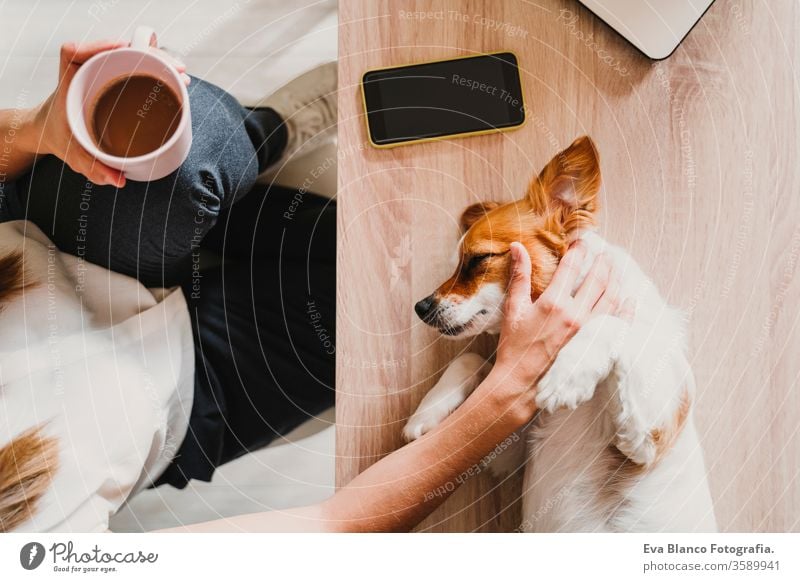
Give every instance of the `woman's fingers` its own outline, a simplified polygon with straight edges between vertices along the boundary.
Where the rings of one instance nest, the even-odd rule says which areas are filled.
[[[590,311],[594,315],[605,314],[612,315],[616,315],[620,301],[619,297],[620,289],[620,282],[619,277],[612,267],[609,274],[607,287]]]
[[[92,182],[99,185],[112,185],[118,187],[124,186],[125,182],[124,174],[118,170],[109,167],[94,158],[79,145],[75,143],[70,145],[65,161],[73,170],[83,175]]]
[[[96,54],[117,48],[128,46],[126,42],[106,40],[100,40],[91,42],[76,44],[78,43],[67,43],[61,46],[61,62],[62,66],[72,63],[78,65],[82,64],[87,60]]]
[[[110,184],[118,188],[123,188],[126,184],[126,178],[123,172],[107,166],[100,164],[101,165],[106,176],[110,180]]]
[[[585,315],[591,312],[591,311],[606,289],[609,279],[610,264],[604,254],[599,254],[596,258],[586,277],[580,286],[575,296],[578,306],[579,312]]]
[[[159,56],[161,58],[171,65],[179,74],[181,80],[185,86],[189,86],[191,82],[191,78],[186,73],[186,65],[180,58],[167,50],[163,48],[159,48],[155,45],[151,44],[151,48],[149,50],[156,52]]]
[[[163,49],[152,48],[152,50],[158,53],[161,58],[166,61],[176,69],[179,73],[183,73],[186,69],[186,65],[177,57]]]
[[[564,301],[565,297],[570,297],[575,286],[585,254],[585,248],[582,242],[578,242],[569,249],[560,262],[556,270],[552,279],[545,292],[553,301]]]
[[[79,66],[94,55],[105,51],[127,46],[127,43],[115,41],[97,41],[93,42],[79,44],[73,43],[67,43],[61,46],[60,56],[59,77],[59,81],[65,87],[70,83]]]
[[[507,316],[512,318],[515,322],[523,308],[531,303],[531,262],[529,254],[523,245],[518,242],[513,242],[510,247],[511,263],[511,269],[512,269],[507,301],[508,309]]]

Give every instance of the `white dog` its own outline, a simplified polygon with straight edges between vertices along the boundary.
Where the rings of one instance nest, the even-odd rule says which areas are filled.
[[[465,233],[459,245],[460,263],[454,275],[415,308],[421,319],[452,338],[499,332],[508,279],[508,246],[517,239],[527,247],[532,263],[532,295],[541,294],[569,243],[581,237],[587,249],[579,284],[598,254],[604,252],[621,277],[621,296],[636,298],[636,313],[631,323],[612,316],[597,316],[585,324],[560,353],[537,387],[536,400],[541,411],[528,429],[523,498],[523,530],[547,532],[582,531],[716,531],[716,525],[701,448],[693,419],[694,378],[688,361],[681,315],[666,304],[655,287],[625,250],[609,244],[592,231],[600,182],[599,162],[594,144],[584,136],[554,158],[532,182],[525,199],[508,204],[483,203],[469,207],[461,218]],[[476,354],[465,354],[454,360],[434,387],[425,397],[403,431],[410,441],[432,429],[456,408],[484,378],[491,364]],[[507,467],[516,463],[510,450],[495,462]]]

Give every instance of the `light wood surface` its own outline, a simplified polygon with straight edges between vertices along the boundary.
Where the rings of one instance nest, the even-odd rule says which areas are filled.
[[[652,63],[572,0],[416,1],[349,0],[340,2],[339,265],[337,344],[337,483],[344,484],[371,463],[401,445],[402,424],[451,359],[469,343],[442,340],[414,316],[413,304],[449,276],[458,235],[457,218],[464,206],[481,199],[511,200],[522,195],[527,182],[555,152],[581,134],[591,134],[600,150],[604,180],[600,231],[609,239],[628,247],[672,303],[687,310],[691,356],[698,383],[696,419],[702,437],[720,529],[727,531],[800,531],[800,391],[797,384],[800,371],[800,256],[800,174],[798,170],[798,5],[794,2],[716,2],[670,59]],[[365,69],[498,50],[512,50],[519,56],[529,111],[528,125],[516,132],[378,151],[367,146],[358,81]],[[439,531],[511,531],[518,523],[519,479],[501,483],[484,473],[468,482],[419,529]],[[442,18],[413,19],[406,12],[443,10]],[[492,340],[482,337],[469,348],[490,353]],[[508,24],[494,29],[481,19]]]

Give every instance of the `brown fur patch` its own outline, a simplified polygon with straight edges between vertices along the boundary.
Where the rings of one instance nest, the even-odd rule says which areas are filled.
[[[11,531],[30,518],[36,510],[36,506],[47,489],[58,466],[58,448],[56,439],[42,436],[39,427],[34,427],[21,434],[0,450],[0,532]]]
[[[656,428],[651,431],[651,438],[656,448],[656,457],[653,464],[656,464],[672,447],[675,441],[682,431],[688,418],[691,407],[691,399],[687,390],[684,389],[677,409],[669,425],[661,428]]]
[[[21,294],[25,286],[23,266],[23,261],[21,252],[16,251],[0,257],[0,309],[2,309],[2,303],[12,300]]]
[[[477,202],[469,206],[463,211],[460,220],[462,232],[466,232],[476,222],[483,217],[490,211],[500,206],[500,203],[493,201]]]
[[[519,241],[526,247],[531,258],[532,270],[531,290],[534,297],[542,292],[551,279],[559,258],[553,253],[553,249],[537,236],[543,224],[543,219],[530,213],[527,202],[521,201],[496,208],[478,220],[466,233],[461,246],[459,265],[454,274],[436,290],[435,297],[446,298],[456,302],[473,296],[484,283],[495,283],[505,289],[509,283],[510,269],[509,249],[512,242]],[[478,265],[472,265],[473,258],[490,254]]]
[[[599,157],[592,141],[587,135],[577,139],[567,148],[555,156],[531,182],[528,189],[527,196],[534,212],[540,215],[560,215],[562,229],[567,232],[595,225],[594,216],[598,209],[597,197],[601,179]]]
[[[34,513],[37,503],[48,487],[58,463],[56,439],[42,436],[37,426],[24,432],[0,449],[0,533],[12,530],[28,519]],[[22,294],[27,284],[23,266],[23,258],[21,252],[16,251],[0,257],[0,307]]]

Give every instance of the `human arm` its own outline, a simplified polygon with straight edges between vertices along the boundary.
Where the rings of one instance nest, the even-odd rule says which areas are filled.
[[[536,381],[546,372],[559,350],[592,314],[616,312],[617,306],[614,281],[605,262],[599,259],[575,296],[571,295],[583,256],[581,247],[570,252],[562,262],[548,291],[535,302],[530,297],[530,259],[521,244],[512,246],[514,267],[496,364],[487,377],[468,399],[441,424],[417,440],[378,461],[325,501],[317,505],[285,511],[246,515],[178,528],[173,531],[407,531],[431,513],[447,497],[432,491],[452,491],[456,487],[447,487],[480,461],[499,443],[528,422],[536,411],[534,401]]]
[[[35,109],[20,108],[16,109],[0,109],[0,165],[0,182],[11,182],[18,178],[32,166],[36,158],[35,151],[29,150],[27,144],[33,141],[32,130],[35,113]]]

